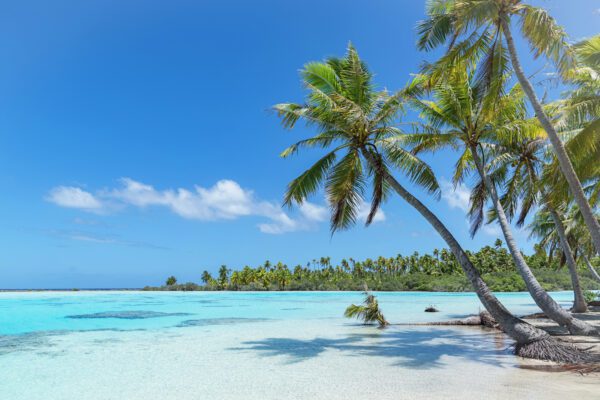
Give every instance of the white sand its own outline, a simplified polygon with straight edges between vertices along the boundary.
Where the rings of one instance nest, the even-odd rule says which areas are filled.
[[[521,361],[509,353],[502,335],[471,328],[450,327],[420,328],[395,327],[382,331],[373,328],[326,320],[297,321],[287,320],[186,328],[175,328],[157,331],[71,333],[49,337],[45,345],[3,355],[0,371],[0,399],[13,400],[99,400],[242,399],[246,400],[293,399],[445,399],[584,399],[600,399],[600,379],[598,375],[586,376],[570,373],[553,373],[524,370],[516,367]]]

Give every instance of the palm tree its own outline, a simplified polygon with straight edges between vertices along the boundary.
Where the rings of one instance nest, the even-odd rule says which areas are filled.
[[[543,288],[531,271],[516,242],[509,221],[497,192],[495,178],[487,174],[489,167],[484,160],[489,154],[489,145],[499,138],[512,137],[517,131],[523,136],[536,136],[539,132],[537,122],[526,118],[526,110],[519,86],[515,86],[506,95],[490,92],[487,85],[481,83],[477,74],[464,63],[459,63],[451,70],[446,72],[443,78],[434,82],[422,76],[418,75],[416,85],[426,83],[426,92],[433,93],[433,100],[424,100],[422,95],[413,97],[411,103],[426,121],[424,126],[418,128],[423,131],[410,135],[406,135],[405,142],[411,142],[415,145],[413,152],[417,153],[424,150],[434,151],[448,147],[460,149],[462,153],[456,165],[454,179],[455,183],[462,182],[467,174],[475,167],[484,184],[484,191],[474,191],[475,196],[489,194],[507,245],[517,268],[536,304],[544,311],[547,316],[568,329],[572,334],[597,334],[595,328],[583,321],[576,319],[559,305]],[[481,213],[472,213],[475,228],[481,224]],[[493,96],[496,101],[490,101],[488,96]]]
[[[202,274],[201,279],[204,284],[207,285],[211,284],[214,280],[213,278],[209,272],[205,270]]]
[[[571,90],[565,93],[563,98],[550,105],[549,109],[557,114],[556,125],[560,132],[567,140],[565,144],[577,174],[584,185],[584,189],[592,206],[597,206],[600,199],[600,146],[600,34],[575,45],[574,48],[578,63],[577,67],[570,71],[568,80]],[[564,201],[568,200],[568,185],[558,173],[558,166],[555,161],[547,170],[547,179],[556,183],[553,197]]]
[[[364,286],[364,291],[365,299],[362,305],[351,304],[345,311],[344,316],[348,318],[354,318],[361,319],[366,324],[373,322],[377,322],[380,328],[384,328],[390,324],[385,318],[379,307],[378,302],[374,295],[369,290],[366,284]]]
[[[585,253],[585,252],[582,251],[581,253],[585,263],[594,279],[600,282],[600,275],[596,270]]]
[[[575,201],[580,208],[585,222],[590,232],[597,253],[600,254],[600,225],[596,219],[563,143],[543,107],[522,67],[516,51],[511,25],[512,19],[517,19],[523,34],[533,50],[536,57],[543,56],[553,61],[562,75],[566,78],[575,64],[576,58],[567,42],[566,33],[544,9],[531,6],[520,0],[431,0],[427,7],[427,19],[419,23],[418,28],[420,37],[418,43],[420,49],[429,50],[449,42],[449,49],[436,68],[438,73],[455,64],[458,59],[468,59],[472,62],[481,62],[481,78],[495,90],[502,90],[497,84],[506,72],[509,58],[515,73],[553,147],[561,170],[567,182]],[[483,53],[486,57],[478,57]]]
[[[231,271],[232,270],[228,269],[226,265],[221,265],[218,272],[219,277],[218,281],[219,287],[222,291],[226,289],[229,282],[229,275]]]
[[[550,246],[560,246],[565,257],[571,278],[574,294],[574,305],[571,311],[580,313],[587,312],[587,306],[579,280],[575,258],[571,245],[567,237],[567,230],[559,211],[560,206],[555,206],[549,193],[554,192],[556,185],[551,186],[541,178],[542,172],[548,165],[545,161],[550,153],[546,151],[547,146],[543,137],[532,138],[522,138],[518,133],[510,136],[508,141],[496,143],[494,147],[495,158],[492,163],[496,169],[490,175],[502,175],[502,179],[496,179],[504,182],[505,192],[499,199],[509,220],[513,219],[517,211],[517,206],[521,204],[521,209],[516,223],[519,227],[523,225],[528,214],[534,205],[540,205],[544,208],[538,212],[538,216],[543,215],[547,217],[542,225],[532,225],[532,236],[543,237],[550,234],[558,239]],[[484,203],[483,196],[475,196],[479,201],[474,207],[474,212],[479,216],[475,219],[481,222]],[[485,185],[481,182],[476,186],[479,191],[485,190]],[[541,232],[539,227],[545,227],[547,232]]]
[[[433,193],[438,193],[438,186],[434,174],[428,166],[408,151],[398,145],[397,137],[400,131],[392,126],[402,106],[402,93],[392,95],[374,90],[370,73],[353,46],[349,45],[347,55],[343,59],[331,58],[323,62],[313,62],[306,64],[301,74],[308,93],[305,104],[284,103],[273,106],[286,128],[293,128],[300,119],[320,131],[317,135],[294,144],[282,153],[283,158],[289,156],[304,147],[332,148],[307,170],[289,184],[284,199],[284,204],[302,203],[323,185],[331,208],[331,232],[351,227],[356,221],[358,208],[362,201],[367,183],[371,184],[373,191],[371,209],[366,222],[370,223],[382,202],[387,198],[388,192],[392,189],[425,218],[447,243],[471,283],[481,302],[508,335],[517,342],[516,353],[528,357],[550,359],[563,362],[586,357],[571,347],[567,348],[543,331],[512,315],[493,294],[456,239],[435,214],[398,182],[390,171],[391,166],[405,173],[406,177]],[[338,154],[344,151],[344,155],[338,161]]]
[[[570,274],[574,292],[574,302],[572,312],[582,313],[587,312],[587,304],[579,280],[576,263],[572,248],[569,242],[565,225],[561,216],[555,208],[551,206],[546,206],[545,209],[538,211],[530,225],[531,236],[535,236],[552,247],[556,247],[556,243],[560,244]]]
[[[177,280],[175,276],[171,276],[167,278],[166,282],[166,286],[172,286],[176,284],[177,282]]]

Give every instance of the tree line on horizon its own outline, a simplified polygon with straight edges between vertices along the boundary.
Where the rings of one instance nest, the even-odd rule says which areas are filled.
[[[212,291],[224,290],[239,291],[273,291],[364,290],[364,284],[375,291],[437,291],[460,292],[472,291],[472,288],[455,257],[448,249],[434,249],[431,253],[421,254],[417,252],[407,256],[399,254],[394,257],[380,257],[360,261],[352,258],[342,259],[338,264],[333,264],[330,257],[322,257],[292,268],[281,262],[273,263],[268,260],[256,267],[245,266],[238,269],[232,269],[225,265],[221,266],[215,275],[205,270],[201,275],[202,285],[192,282],[178,284],[175,276],[170,276],[162,287],[146,287],[145,290],[160,290],[183,291],[205,290]],[[512,292],[525,291],[526,287],[516,270],[509,252],[502,246],[502,242],[499,238],[493,246],[484,246],[478,251],[467,253],[476,268],[481,272],[493,291],[502,292]],[[546,290],[568,290],[571,285],[569,274],[565,269],[565,260],[559,252],[555,251],[549,255],[540,244],[534,246],[535,250],[534,254],[524,257],[539,276]],[[582,263],[582,258],[578,257],[584,287],[589,290],[599,290],[600,285]]]

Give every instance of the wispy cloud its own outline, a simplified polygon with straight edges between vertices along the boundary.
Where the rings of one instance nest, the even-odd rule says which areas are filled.
[[[68,186],[59,186],[52,189],[45,199],[51,202],[62,207],[82,209],[88,211],[101,211],[105,206],[100,200],[90,193],[83,190],[81,188]]]
[[[126,240],[113,235],[106,235],[82,231],[59,230],[49,231],[49,235],[53,236],[76,241],[93,243],[96,244],[109,244],[120,245],[130,247],[145,248],[161,250],[168,250],[168,247],[161,246],[146,242]]]
[[[469,204],[471,192],[470,189],[463,184],[460,184],[455,187],[451,182],[441,179],[440,184],[442,193],[442,197],[447,203],[451,208],[458,208],[466,213],[469,209]]]
[[[199,186],[189,189],[182,188],[159,190],[153,186],[128,178],[122,178],[118,188],[106,189],[94,193],[88,192],[78,187],[59,186],[51,190],[46,199],[51,202],[62,207],[75,208],[88,212],[107,213],[129,206],[138,208],[165,207],[182,218],[201,221],[233,220],[242,217],[262,217],[268,220],[258,224],[259,231],[274,234],[314,229],[317,224],[327,220],[329,211],[325,206],[306,202],[299,207],[299,215],[292,217],[282,210],[279,204],[258,199],[252,190],[243,188],[234,180],[221,180],[209,188]],[[370,204],[364,203],[359,210],[359,217],[366,220],[369,210]],[[380,222],[386,218],[381,210],[375,217],[374,222]]]

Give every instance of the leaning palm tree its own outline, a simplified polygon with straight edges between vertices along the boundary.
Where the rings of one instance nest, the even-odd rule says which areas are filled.
[[[550,156],[544,137],[532,138],[521,138],[518,132],[506,141],[500,141],[493,146],[494,160],[489,163],[496,169],[487,173],[494,181],[503,182],[504,192],[500,197],[500,201],[510,222],[519,213],[515,224],[519,227],[524,225],[525,220],[532,209],[537,205],[540,209],[536,215],[536,219],[543,216],[538,222],[530,225],[532,235],[542,239],[542,244],[546,247],[552,248],[561,247],[571,278],[574,294],[574,304],[571,311],[581,313],[587,311],[587,306],[580,283],[573,248],[571,241],[567,236],[567,229],[559,210],[560,206],[554,204],[549,193],[555,192],[555,185],[551,186],[541,178],[543,169],[547,167],[547,160]],[[485,204],[485,184],[480,180],[475,186],[471,214],[476,222],[472,227],[473,233],[477,230],[483,220],[483,211]],[[491,221],[497,216],[493,208],[489,213]]]
[[[369,324],[373,322],[377,322],[380,328],[384,328],[390,324],[385,318],[379,307],[378,302],[374,295],[369,290],[366,284],[364,286],[364,291],[365,299],[362,305],[351,304],[345,311],[344,316],[348,318],[356,318],[362,320],[365,324]]]
[[[587,305],[579,279],[577,271],[577,265],[569,239],[567,236],[567,231],[563,220],[563,216],[559,214],[559,211],[551,206],[547,206],[536,213],[532,221],[529,225],[530,232],[530,236],[540,239],[540,244],[546,247],[553,248],[560,246],[571,277],[574,294],[574,302],[571,312],[584,313],[588,311]]]
[[[520,0],[431,0],[427,6],[427,19],[418,23],[419,36],[418,47],[427,51],[449,42],[448,51],[437,64],[436,73],[441,73],[461,59],[481,63],[481,78],[498,91],[502,88],[493,86],[506,71],[509,58],[515,73],[554,149],[558,163],[576,203],[580,208],[585,222],[590,232],[597,253],[600,254],[600,225],[596,219],[563,143],[540,101],[522,67],[516,50],[511,28],[512,20],[517,20],[523,35],[534,52],[535,57],[543,56],[554,62],[563,77],[567,77],[577,61],[567,41],[566,33],[544,9],[532,6]]]
[[[582,251],[582,257],[592,276],[596,281],[600,282],[600,275],[592,264],[589,258],[584,251],[583,253]]]
[[[402,93],[391,95],[373,90],[372,76],[354,48],[350,44],[346,58],[329,58],[324,62],[313,62],[306,64],[301,75],[308,92],[305,104],[284,103],[273,106],[286,128],[293,128],[300,119],[318,130],[318,135],[294,144],[282,153],[282,157],[288,157],[304,147],[320,147],[328,150],[325,155],[289,184],[285,196],[285,205],[301,204],[323,185],[331,208],[331,232],[351,227],[356,221],[358,209],[363,200],[365,189],[369,183],[373,190],[371,209],[366,221],[370,223],[389,192],[393,190],[426,219],[445,241],[460,264],[482,303],[509,336],[517,342],[516,353],[526,357],[538,358],[564,362],[587,360],[590,356],[570,346],[559,342],[543,331],[512,315],[492,293],[456,239],[435,214],[396,180],[391,171],[392,167],[404,173],[406,177],[433,193],[437,193],[439,189],[433,173],[429,167],[408,151],[397,145],[398,130],[392,126],[402,106]]]
[[[578,208],[574,204],[564,211],[566,230],[573,247],[578,250],[580,258],[586,265],[594,279],[600,282],[600,276],[590,261],[594,254],[593,246],[590,240],[589,232],[582,227],[582,218]],[[600,215],[596,214],[596,218],[600,221]]]
[[[536,121],[526,118],[526,109],[522,93],[518,84],[505,94],[490,92],[487,85],[481,83],[473,69],[463,63],[458,63],[440,79],[433,81],[417,77],[418,82],[427,82],[427,93],[431,92],[432,100],[419,96],[414,97],[411,103],[425,121],[424,125],[416,127],[422,131],[406,136],[405,142],[414,144],[413,152],[417,153],[425,150],[434,151],[447,148],[460,149],[462,153],[456,165],[453,181],[458,184],[474,169],[479,175],[484,185],[484,193],[489,194],[507,245],[517,268],[536,304],[544,311],[547,316],[568,329],[573,334],[596,335],[597,331],[593,326],[574,317],[560,306],[543,288],[530,269],[517,244],[512,229],[497,191],[495,179],[489,175],[490,164],[486,160],[490,155],[489,148],[500,139],[509,138],[518,133],[522,136],[535,137],[539,135],[539,126]],[[474,226],[479,224],[480,213],[475,213]],[[488,96],[493,96],[494,101],[490,101]]]

